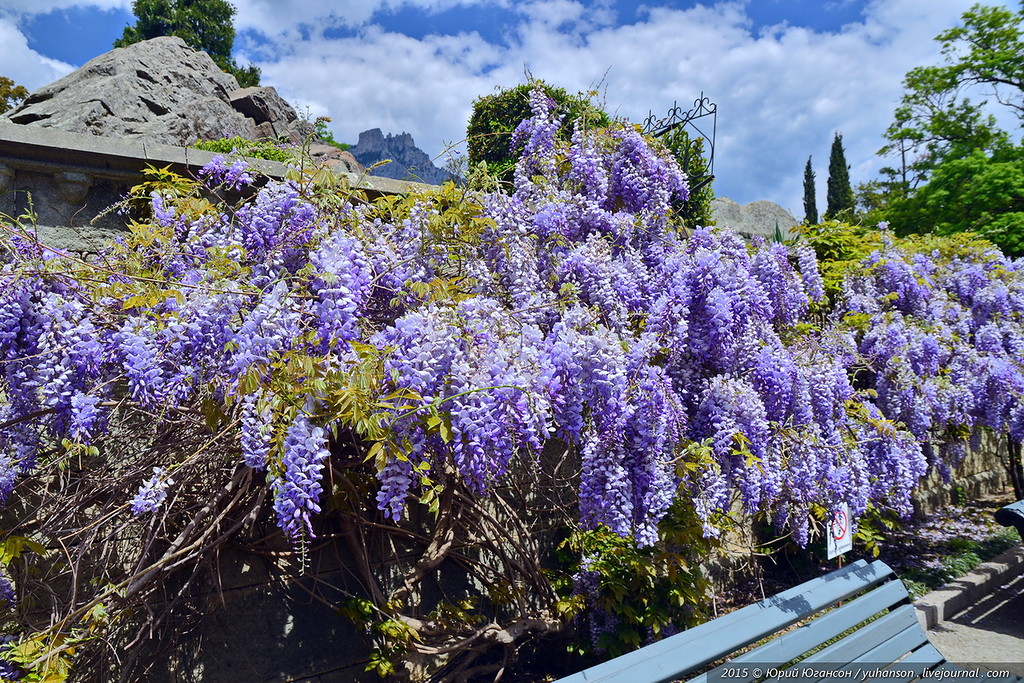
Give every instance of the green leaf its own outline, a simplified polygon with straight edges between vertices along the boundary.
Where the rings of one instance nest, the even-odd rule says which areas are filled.
[[[46,552],[46,548],[42,545],[23,536],[9,536],[0,543],[0,565],[7,566],[19,557],[23,552],[28,551],[33,552],[41,556],[45,556]]]

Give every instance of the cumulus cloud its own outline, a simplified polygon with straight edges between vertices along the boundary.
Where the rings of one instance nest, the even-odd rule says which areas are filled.
[[[306,0],[233,0],[232,4],[237,8],[236,27],[239,31],[252,30],[271,38],[278,39],[301,35],[317,35],[328,29],[338,27],[358,27],[366,25],[379,12],[396,11],[405,8],[417,8],[427,12],[439,12],[453,8],[484,4],[495,6],[505,6],[512,0],[330,0],[319,2],[310,2]]]
[[[319,40],[299,45],[287,59],[262,65],[265,82],[275,84],[282,96],[315,116],[327,114],[332,117],[331,127],[339,139],[355,143],[358,132],[377,126],[387,132],[410,132],[430,155],[442,154],[442,143],[458,142],[463,136],[474,96],[490,92],[494,71],[485,77],[479,74],[500,61],[501,52],[474,34],[455,36],[433,36],[420,40],[370,27],[357,37],[337,40]]]
[[[266,78],[296,100],[308,102],[313,113],[330,113],[340,137],[351,140],[361,129],[376,126],[396,132],[408,130],[429,153],[441,152],[440,143],[462,137],[473,97],[491,92],[495,85],[508,86],[523,82],[525,71],[571,90],[587,90],[601,82],[611,111],[636,121],[667,110],[675,100],[686,107],[702,92],[719,105],[716,191],[742,201],[773,199],[799,216],[802,211],[802,170],[808,154],[814,157],[823,205],[828,153],[834,132],[842,132],[855,183],[870,179],[882,163],[874,156],[902,91],[901,78],[911,67],[939,59],[933,35],[955,23],[973,0],[875,0],[864,8],[863,20],[828,33],[787,24],[756,28],[744,2],[725,2],[682,9],[651,7],[634,23],[616,26],[606,5],[593,14],[583,3],[565,0],[518,3],[508,15],[517,22],[508,28],[508,44],[492,45],[475,33],[416,38],[390,33],[369,24],[352,37],[340,40],[312,39],[275,61],[262,64]],[[369,23],[374,11],[369,0],[361,16]]]
[[[254,61],[262,68],[264,81],[312,116],[330,115],[337,138],[353,142],[360,131],[377,126],[387,132],[409,132],[430,155],[440,154],[443,143],[461,140],[474,98],[524,81],[526,72],[572,91],[586,91],[599,84],[609,111],[636,121],[665,112],[675,102],[688,107],[702,92],[719,105],[715,192],[743,202],[769,198],[801,216],[803,163],[813,154],[819,185],[819,208],[823,208],[828,154],[834,132],[842,132],[854,183],[871,179],[883,163],[874,156],[901,94],[903,74],[915,66],[939,61],[934,35],[955,24],[975,0],[868,0],[858,20],[828,31],[811,29],[794,20],[773,25],[757,25],[750,0],[708,1],[687,7],[642,5],[635,15],[618,18],[612,0],[530,0],[526,2],[471,0],[235,0],[237,30],[255,39],[238,41],[240,62]],[[22,81],[46,80],[43,72],[57,76],[68,68],[31,51],[13,23],[0,17],[0,56],[5,64],[18,64]],[[430,15],[447,12],[457,20],[431,34],[412,36],[388,29],[390,16],[412,8]],[[502,29],[485,34],[458,28],[456,9],[496,12]],[[5,8],[67,7],[87,0],[2,0]],[[91,0],[96,7],[125,7],[129,0]]]
[[[4,0],[0,5],[0,15],[44,14],[56,10],[68,9],[74,7],[93,7],[100,10],[123,9],[130,9],[133,0]]]
[[[60,78],[73,70],[73,66],[44,56],[31,49],[24,35],[11,20],[0,17],[0,64],[4,64],[2,75],[25,87],[31,91]]]

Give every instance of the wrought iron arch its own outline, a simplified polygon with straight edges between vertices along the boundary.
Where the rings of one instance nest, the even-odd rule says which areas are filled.
[[[696,192],[714,180],[714,164],[715,140],[717,129],[717,103],[713,102],[701,92],[700,96],[695,100],[692,108],[684,110],[675,101],[666,116],[659,118],[650,112],[643,125],[643,132],[654,137],[664,138],[674,131],[687,128],[695,132],[697,136],[705,141],[707,165],[706,173],[696,176],[690,176],[689,169],[692,157],[691,150],[692,145],[688,144],[683,155],[682,168],[689,178],[691,192]]]

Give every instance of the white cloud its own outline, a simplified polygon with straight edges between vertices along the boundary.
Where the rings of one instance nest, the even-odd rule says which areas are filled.
[[[500,51],[473,34],[416,40],[405,36],[369,28],[356,38],[311,41],[297,46],[292,54],[280,62],[263,64],[264,82],[275,85],[283,97],[303,108],[307,105],[312,115],[329,114],[333,120],[330,126],[340,140],[355,142],[358,132],[377,126],[386,132],[411,132],[420,146],[433,155],[440,154],[442,142],[455,142],[463,137],[473,97],[490,91],[492,76],[477,75],[484,68],[501,60]]]
[[[429,154],[441,152],[441,143],[462,138],[474,98],[524,81],[524,70],[571,91],[590,89],[601,82],[611,112],[640,121],[652,110],[661,114],[675,101],[686,107],[702,92],[719,105],[716,191],[743,202],[771,198],[799,216],[802,212],[802,170],[808,155],[813,155],[819,184],[819,209],[823,209],[828,154],[834,131],[842,132],[854,182],[869,180],[883,163],[874,156],[902,90],[902,76],[913,66],[938,62],[935,34],[954,25],[975,0],[873,0],[864,7],[861,21],[821,33],[789,22],[758,29],[748,14],[749,1],[705,2],[686,9],[647,6],[635,23],[616,26],[610,3],[575,0],[502,1],[508,19],[501,44],[489,43],[477,33],[452,30],[453,35],[416,38],[389,32],[374,23],[392,11],[413,6],[434,13],[486,0],[234,0],[238,30],[259,32],[269,43],[237,56],[242,63],[257,59],[267,84],[276,86],[285,98],[309,109],[311,115],[330,114],[338,139],[354,142],[359,131],[376,126],[387,132],[409,132]],[[32,52],[13,23],[0,21],[0,61],[19,68],[35,86],[68,68]],[[79,4],[73,0],[0,0],[0,11],[26,11]],[[126,7],[129,0],[91,0],[94,7]],[[351,37],[327,40],[325,29],[345,27]]]
[[[316,35],[329,28],[338,27],[358,27],[366,25],[376,13],[396,10],[406,7],[419,8],[428,12],[437,12],[457,7],[484,4],[495,6],[505,6],[512,0],[325,0],[314,2],[307,0],[232,0],[237,10],[235,25],[239,31],[254,30],[272,38],[279,38],[300,35],[299,27]]]
[[[866,20],[835,33],[817,33],[801,27],[783,26],[755,36],[741,4],[730,4],[686,10],[654,9],[643,23],[595,32],[584,49],[567,49],[559,36],[547,40],[537,31],[523,40],[533,73],[564,85],[583,87],[596,71],[611,65],[607,99],[633,120],[642,120],[649,108],[665,110],[675,98],[686,104],[702,91],[719,105],[716,188],[743,202],[766,197],[778,202],[798,215],[802,214],[802,169],[808,155],[814,154],[823,199],[828,151],[834,130],[843,132],[848,161],[854,165],[854,182],[868,180],[879,164],[874,156],[900,94],[903,74],[917,64],[934,62],[938,51],[931,38],[942,29],[954,24],[969,2],[938,3],[886,2],[880,15],[869,6]]]
[[[542,30],[579,35],[613,23],[616,15],[603,3],[585,3],[574,0],[534,0],[530,2],[518,4],[515,9],[518,14],[525,18],[527,23]]]
[[[741,1],[683,9],[653,8],[637,23],[616,27],[588,17],[582,4],[568,0],[518,4],[519,23],[511,29],[511,47],[487,44],[477,33],[417,40],[368,26],[351,39],[305,42],[277,62],[263,64],[265,79],[293,99],[309,103],[314,113],[330,113],[340,139],[352,140],[366,127],[409,132],[428,153],[439,153],[441,141],[458,140],[463,134],[473,98],[523,81],[524,70],[570,90],[588,90],[608,72],[605,82],[607,103],[614,112],[640,122],[650,110],[660,114],[676,100],[687,107],[702,91],[719,105],[717,160],[718,192],[745,202],[763,198],[775,200],[799,216],[802,212],[802,169],[808,155],[814,156],[822,204],[832,133],[841,131],[855,182],[868,180],[881,164],[874,156],[901,91],[902,77],[909,68],[938,59],[933,35],[954,24],[972,0],[944,0],[924,4],[910,0],[879,0],[865,8],[865,20],[826,34],[784,24],[756,33]]]
[[[71,65],[43,56],[29,47],[26,38],[12,21],[0,16],[0,62],[3,66],[1,75],[11,79],[17,84],[22,85],[31,91],[58,79],[74,69]]]

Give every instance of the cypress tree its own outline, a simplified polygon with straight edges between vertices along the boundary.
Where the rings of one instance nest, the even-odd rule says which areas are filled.
[[[849,170],[845,158],[841,135],[837,131],[835,135],[831,150],[829,164],[829,175],[827,183],[827,209],[824,217],[828,219],[835,218],[841,211],[854,209],[854,196],[849,177]]]
[[[805,168],[803,185],[804,195],[803,200],[805,216],[804,223],[809,225],[818,224],[818,214],[816,205],[815,174],[812,168],[811,158],[809,155]]]

